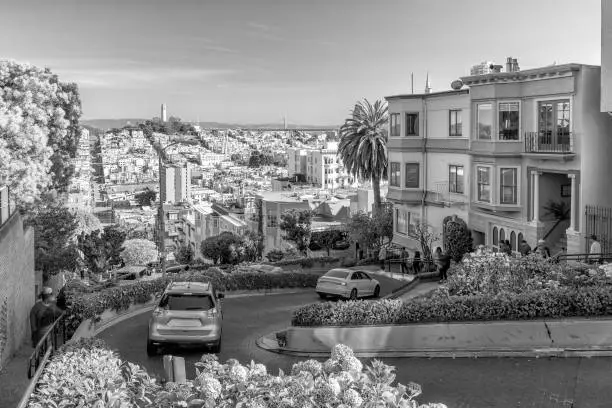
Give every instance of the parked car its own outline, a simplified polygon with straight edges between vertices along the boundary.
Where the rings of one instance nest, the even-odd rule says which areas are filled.
[[[350,247],[350,243],[348,240],[342,239],[344,240],[340,240],[336,241],[332,244],[332,248],[338,250],[344,250],[349,248]]]
[[[342,268],[336,268],[330,270],[324,275],[319,278],[317,283],[316,290],[317,294],[324,300],[328,296],[333,296],[346,298],[354,300],[360,297],[372,296],[379,297],[380,293],[380,285],[378,281],[372,278],[365,272]]]
[[[147,343],[147,355],[157,355],[158,348],[167,345],[197,345],[210,347],[217,354],[221,349],[222,322],[223,316],[221,300],[225,294],[217,292],[211,282],[171,282],[164,291],[157,306],[154,310],[150,319]]]

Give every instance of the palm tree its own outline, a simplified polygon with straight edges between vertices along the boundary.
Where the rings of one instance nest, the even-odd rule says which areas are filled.
[[[388,107],[386,102],[378,99],[373,105],[365,99],[355,105],[350,118],[346,119],[340,130],[339,154],[348,172],[358,178],[371,180],[374,193],[374,204],[377,211],[381,208],[380,181],[386,179],[388,163],[387,152],[387,132],[386,125],[388,121]]]

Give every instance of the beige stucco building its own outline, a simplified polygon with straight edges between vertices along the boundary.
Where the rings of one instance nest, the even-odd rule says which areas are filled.
[[[391,118],[389,143],[390,181],[388,199],[395,203],[395,241],[410,248],[418,246],[410,236],[410,225],[414,219],[422,219],[440,232],[443,217],[455,214],[467,221],[472,230],[476,245],[481,243],[496,247],[500,240],[508,239],[515,250],[523,237],[533,246],[543,237],[554,254],[564,248],[573,253],[585,252],[590,242],[587,238],[592,233],[598,234],[605,248],[609,244],[608,229],[593,211],[594,206],[612,206],[612,194],[607,179],[612,170],[609,154],[612,149],[612,117],[600,111],[600,67],[577,64],[566,64],[514,72],[499,72],[462,78],[465,89],[437,93],[388,97]],[[566,207],[569,219],[558,222],[546,209],[552,202]],[[454,136],[458,121],[455,111],[461,114],[461,134]],[[462,179],[462,192],[457,191]],[[458,177],[461,166],[463,178]]]

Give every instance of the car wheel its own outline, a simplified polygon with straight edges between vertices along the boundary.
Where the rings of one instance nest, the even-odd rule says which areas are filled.
[[[221,343],[222,345],[221,337],[216,344],[212,347],[211,348],[212,353],[217,354],[221,352]]]
[[[352,290],[350,294],[350,300],[357,300],[358,297],[358,293],[356,288],[352,289]]]
[[[380,294],[380,287],[381,286],[377,285],[374,290],[373,296],[376,298],[378,298]]]
[[[326,299],[327,297],[328,296],[324,293],[318,292],[317,293],[321,299]]]
[[[158,351],[157,348],[151,341],[147,341],[147,355],[150,356],[156,356]]]

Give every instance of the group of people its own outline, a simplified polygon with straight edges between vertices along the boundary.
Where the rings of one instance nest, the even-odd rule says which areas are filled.
[[[422,259],[420,251],[415,251],[414,256],[411,257],[407,249],[404,246],[401,251],[399,262],[400,263],[401,273],[405,273],[418,274],[422,272],[424,267],[429,264]],[[448,269],[449,269],[451,264],[449,255],[443,251],[441,247],[437,247],[433,255],[433,260],[440,277],[440,281],[446,281]],[[379,252],[379,260],[381,263],[381,267],[384,271],[387,258],[387,247],[382,247]]]

